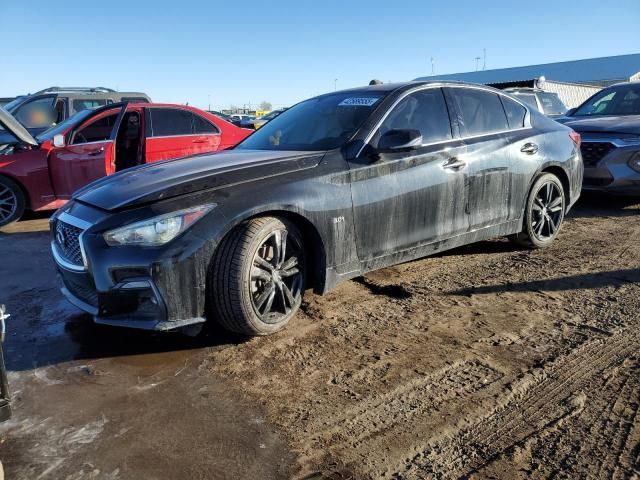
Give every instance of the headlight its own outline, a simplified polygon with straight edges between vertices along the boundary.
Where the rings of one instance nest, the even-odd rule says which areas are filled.
[[[633,169],[635,171],[639,173],[640,173],[640,152],[636,152],[635,154],[628,162],[629,167]]]
[[[104,239],[109,246],[127,245],[156,246],[165,244],[172,240],[182,233],[199,219],[215,207],[216,203],[196,207],[178,211],[155,217],[104,233]]]

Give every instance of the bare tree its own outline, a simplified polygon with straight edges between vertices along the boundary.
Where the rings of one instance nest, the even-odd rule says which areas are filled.
[[[271,111],[272,109],[272,105],[271,103],[267,101],[264,101],[260,103],[259,108],[260,110],[267,111]]]

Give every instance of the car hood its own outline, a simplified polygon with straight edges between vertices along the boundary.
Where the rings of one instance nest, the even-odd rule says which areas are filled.
[[[19,122],[8,112],[4,108],[0,108],[0,126],[5,130],[0,130],[0,145],[5,144],[18,142],[37,147],[38,143],[36,140],[26,129],[23,125]]]
[[[627,115],[623,116],[604,116],[582,117],[565,117],[554,119],[566,125],[580,133],[594,132],[595,133],[611,133],[634,134],[640,134],[640,115]]]
[[[315,167],[319,164],[325,152],[278,151],[231,150],[213,154],[207,154],[149,164],[134,168],[97,180],[74,193],[73,199],[109,211],[127,208],[204,190],[217,188]]]

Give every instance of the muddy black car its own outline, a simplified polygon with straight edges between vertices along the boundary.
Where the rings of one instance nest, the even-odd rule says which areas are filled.
[[[64,284],[63,292],[72,303],[93,315],[97,323],[166,331],[214,319],[230,330],[251,335],[269,334],[282,328],[296,314],[307,288],[324,294],[341,281],[384,267],[493,237],[508,236],[527,247],[546,247],[557,237],[565,214],[579,196],[583,174],[578,135],[497,89],[457,83],[415,82],[374,86],[331,93],[299,103],[262,127],[231,151],[140,167],[97,181],[74,194],[73,200],[51,218],[51,248]]]

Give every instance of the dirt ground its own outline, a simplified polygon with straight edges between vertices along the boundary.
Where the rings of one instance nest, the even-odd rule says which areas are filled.
[[[97,327],[62,300],[47,249],[46,218],[26,220],[0,234],[0,300],[10,307],[9,336],[5,347],[14,399],[14,419],[0,427],[0,456],[11,479],[241,478],[355,479],[382,478],[636,478],[640,477],[640,201],[593,196],[582,199],[568,217],[558,241],[548,250],[526,252],[503,240],[484,242],[374,273],[342,285],[325,297],[308,296],[298,317],[281,334],[247,340],[215,331],[198,339]]]

